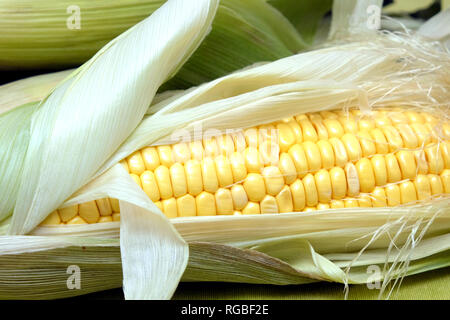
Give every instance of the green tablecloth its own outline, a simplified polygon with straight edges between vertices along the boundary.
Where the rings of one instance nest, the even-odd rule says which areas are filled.
[[[173,298],[176,299],[236,299],[281,299],[285,300],[340,299],[344,299],[343,289],[343,285],[331,283],[316,283],[304,285],[281,286],[265,285],[234,284],[232,283],[181,283],[178,288]],[[391,297],[392,300],[399,299],[411,300],[416,299],[427,300],[431,299],[436,300],[441,299],[450,300],[450,267],[433,271],[417,275],[407,277],[404,279],[399,291]],[[349,299],[377,299],[379,293],[377,289],[370,290],[365,286],[360,285],[356,286],[350,286]],[[123,299],[123,294],[121,289],[112,290],[91,294],[77,298],[86,299]]]

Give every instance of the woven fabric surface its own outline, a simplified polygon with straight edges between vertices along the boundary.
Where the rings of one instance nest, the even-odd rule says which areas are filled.
[[[284,286],[239,284],[235,283],[182,283],[181,282],[172,299],[195,300],[226,300],[230,299],[255,300],[318,300],[322,299],[333,300],[344,300],[344,285],[333,283],[326,283],[322,282],[312,284]],[[395,290],[390,299],[393,300],[450,300],[450,267],[449,267],[404,278],[399,290]],[[353,300],[371,300],[378,299],[379,292],[376,288],[371,290],[364,285],[350,286],[348,299]],[[71,299],[123,299],[123,293],[121,288],[95,293],[73,298]],[[386,298],[385,294],[382,298]]]

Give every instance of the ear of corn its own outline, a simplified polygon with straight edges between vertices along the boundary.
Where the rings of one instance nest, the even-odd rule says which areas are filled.
[[[12,4],[0,3],[0,29],[9,31],[0,35],[0,69],[46,69],[65,68],[77,66],[91,58],[99,49],[115,37],[151,14],[166,1],[160,0],[102,0],[93,2],[86,0],[79,1],[75,4],[68,0],[49,3],[44,0],[21,0]],[[223,0],[220,5],[210,33],[196,53],[171,82],[163,88],[187,88],[216,78],[259,61],[272,61],[292,54],[306,48],[306,44],[289,21],[274,8],[262,0],[251,0],[243,2],[234,0]],[[68,10],[74,6],[79,9],[80,27],[75,29],[67,26],[73,19],[77,11]]]
[[[378,207],[406,205],[448,196],[450,192],[450,122],[439,123],[438,119],[429,113],[411,111],[407,108],[374,110],[370,117],[364,116],[357,110],[352,110],[347,114],[340,111],[330,111],[299,115],[266,125],[246,129],[232,134],[206,138],[202,140],[162,146],[147,147],[137,151],[121,162],[129,174],[148,196],[168,218],[213,215],[235,215],[280,213],[354,207]],[[52,213],[41,225],[91,223],[116,221],[121,217],[117,199],[101,199],[66,208]]]

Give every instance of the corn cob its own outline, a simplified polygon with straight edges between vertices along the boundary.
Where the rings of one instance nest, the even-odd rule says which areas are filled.
[[[369,116],[362,115],[359,110],[341,111],[327,111],[305,114],[220,136],[205,138],[201,141],[169,145],[146,147],[132,154],[120,162],[135,181],[168,218],[195,216],[263,214],[268,213],[304,212],[336,208],[397,206],[425,201],[450,194],[450,123],[439,119],[429,113],[412,111],[407,108],[378,109]],[[120,208],[117,200],[106,198],[56,210],[41,225],[100,223],[120,220]]]

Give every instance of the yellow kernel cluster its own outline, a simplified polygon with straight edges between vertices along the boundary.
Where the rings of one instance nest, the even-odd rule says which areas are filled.
[[[42,223],[42,225],[69,224],[68,225],[76,224],[99,223],[105,222],[120,221],[120,212],[119,203],[117,199],[104,198],[93,201],[58,209],[52,212]]]
[[[450,122],[438,119],[429,113],[398,108],[372,111],[370,116],[364,116],[358,110],[342,111],[327,111],[300,115],[269,124],[188,143],[142,148],[121,162],[131,176],[150,198],[169,218],[193,216],[297,212],[349,207],[372,207],[395,206],[429,199],[450,193]],[[60,209],[51,214],[44,224],[71,223],[79,221],[90,223],[102,222],[119,214],[118,206],[114,199],[109,199],[110,209],[105,210],[107,198],[70,209],[73,215],[63,216]]]

